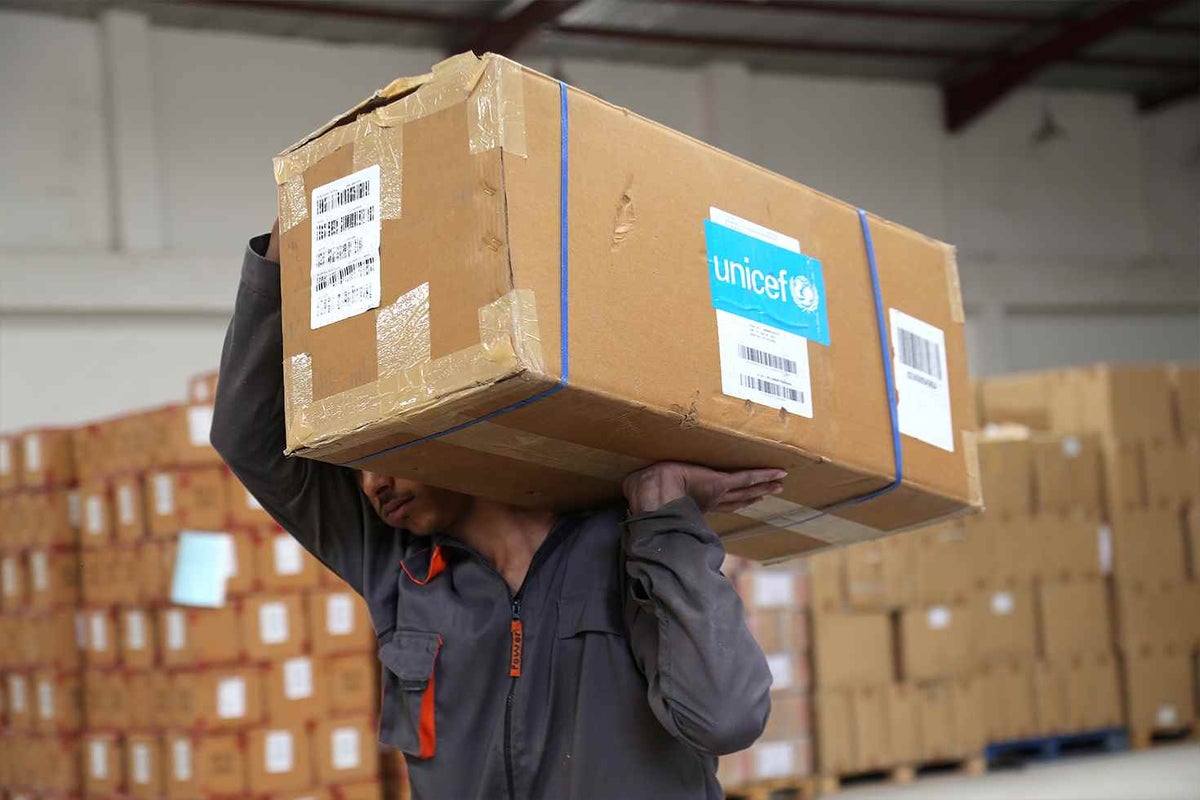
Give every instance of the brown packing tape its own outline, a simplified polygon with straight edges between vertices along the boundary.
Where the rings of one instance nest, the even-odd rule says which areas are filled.
[[[302,180],[306,170],[345,145],[354,145],[353,167],[354,171],[378,163],[381,177],[380,198],[382,219],[398,219],[401,215],[403,146],[403,125],[460,103],[468,103],[469,145],[472,154],[501,148],[508,154],[524,157],[527,151],[522,69],[518,64],[491,53],[480,59],[468,52],[440,61],[429,74],[398,79],[366,101],[334,119],[275,158],[274,166],[279,192],[280,230],[285,231],[307,219],[308,192]]]

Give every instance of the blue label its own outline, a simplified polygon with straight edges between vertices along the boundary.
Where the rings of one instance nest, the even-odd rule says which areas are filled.
[[[706,219],[705,230],[711,295],[714,308],[792,333],[823,345],[829,345],[830,339],[821,261],[762,240]]]

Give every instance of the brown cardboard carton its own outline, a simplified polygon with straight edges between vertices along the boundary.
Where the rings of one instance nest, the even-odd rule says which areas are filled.
[[[42,792],[39,796],[81,796],[85,789],[86,753],[84,749],[82,737],[60,735],[41,738],[37,746],[29,751],[28,755],[40,768],[37,772],[37,783]]]
[[[808,579],[810,606],[813,611],[835,611],[845,610],[846,604],[845,577],[845,548],[816,553],[805,559],[808,567]]]
[[[233,526],[257,529],[275,524],[274,520],[263,508],[257,500],[240,482],[232,473],[227,471],[225,476],[229,518]]]
[[[758,608],[745,611],[746,623],[764,653],[791,653],[802,654],[807,651],[809,644],[809,626],[808,613],[804,610],[785,608]]]
[[[319,563],[290,535],[273,523],[268,527],[259,529],[255,542],[255,567],[259,583],[266,591],[287,591],[316,588],[319,584]]]
[[[138,800],[157,800],[165,795],[165,762],[162,741],[157,735],[139,734],[128,734],[125,740],[125,751],[127,759],[126,775],[129,795]]]
[[[1123,656],[1125,701],[1128,724],[1135,736],[1154,730],[1172,731],[1187,727],[1195,721],[1195,679],[1191,657],[1185,652],[1158,651],[1145,654]]]
[[[156,694],[156,685],[152,679],[152,675],[167,675],[156,670],[126,670],[126,705],[123,729],[137,731],[153,729],[159,727],[155,705],[158,701]]]
[[[961,752],[955,737],[954,690],[949,680],[920,685],[917,689],[917,726],[921,760],[934,760],[957,757]]]
[[[1067,659],[1057,661],[1038,661],[1033,664],[1033,681],[1037,727],[1041,735],[1053,735],[1067,732],[1069,728],[1068,721],[1072,713],[1068,708],[1072,682],[1068,673]]]
[[[889,686],[882,685],[858,687],[849,690],[854,733],[855,769],[866,771],[886,766],[893,762],[888,711]]]
[[[761,738],[768,740],[781,741],[794,740],[808,735],[812,730],[812,715],[809,695],[806,691],[795,690],[781,693],[772,698],[771,712]]]
[[[0,598],[4,610],[16,610],[25,608],[28,601],[28,584],[25,565],[19,553],[13,553],[0,554]]]
[[[33,688],[28,674],[15,672],[11,672],[6,677],[6,696],[8,724],[15,730],[32,730],[34,726],[35,700],[32,696]]]
[[[979,382],[980,424],[1012,424],[1025,426],[1033,430],[1049,430],[1052,426],[1052,394],[1059,375],[1054,372],[1029,373],[1002,375],[988,378]]]
[[[195,404],[211,404],[215,399],[218,375],[218,371],[213,370],[193,376],[188,381],[188,402]]]
[[[76,670],[81,666],[87,630],[84,619],[80,616],[78,620],[75,610],[70,608],[60,608],[47,612],[34,614],[19,618],[18,625],[21,629],[15,638],[23,645],[20,655],[23,663],[67,670]]]
[[[906,608],[898,615],[896,632],[901,678],[907,681],[932,680],[962,674],[969,668],[972,643],[970,614],[966,605],[934,605],[925,607]]]
[[[1120,366],[1099,364],[1090,367],[1068,370],[1064,378],[1054,382],[1052,420],[1054,430],[1066,433],[1099,433],[1126,439],[1163,439],[1171,437],[1174,430],[1169,370],[1161,366]]]
[[[1145,478],[1144,450],[1141,443],[1135,440],[1120,440],[1105,438],[1102,442],[1105,484],[1105,503],[1109,515],[1137,510],[1147,505],[1147,494]]]
[[[114,550],[110,548],[91,548],[78,552],[81,570],[81,599],[85,604],[95,606],[112,605],[116,589],[112,579],[114,572]]]
[[[1093,436],[1062,436],[1045,434],[1032,437],[1030,442],[1033,465],[1036,505],[1037,511],[1066,513],[1079,510],[1098,515],[1103,509],[1103,478],[1101,453],[1099,440]]]
[[[118,613],[118,624],[121,646],[121,662],[124,667],[137,670],[148,669],[156,665],[158,660],[158,628],[154,609],[136,607],[138,608],[122,608]]]
[[[979,441],[979,461],[981,481],[986,508],[990,513],[1027,516],[1033,512],[1033,467],[1031,443],[1026,434],[1009,438],[986,438]]]
[[[313,747],[317,781],[321,784],[333,784],[350,783],[375,779],[379,773],[379,764],[376,728],[370,716],[352,716],[322,719],[318,724],[313,735]]]
[[[80,542],[83,547],[107,547],[113,542],[115,534],[115,524],[112,501],[111,488],[107,482],[94,482],[80,488],[80,493],[83,515],[82,533]]]
[[[169,602],[170,583],[172,581],[177,543],[176,537],[172,536],[167,538],[142,542],[135,546],[139,563],[140,592],[144,602],[157,604]]]
[[[19,435],[11,434],[0,434],[0,492],[9,492],[21,486],[22,468],[21,463],[22,449]]]
[[[1036,550],[1040,567],[1037,571],[1040,577],[1050,580],[1067,580],[1077,578],[1097,578],[1111,570],[1111,530],[1096,517],[1077,512],[1065,514],[1040,515],[1032,521],[1040,542]]]
[[[376,677],[377,669],[377,660],[371,656],[360,654],[346,654],[324,658],[321,669],[328,681],[328,696],[329,710],[335,714],[367,714],[375,712],[378,704],[378,694]]]
[[[193,666],[226,664],[238,661],[243,656],[243,645],[240,629],[240,619],[242,615],[233,605],[222,608],[210,609],[172,607],[161,610],[158,615],[159,641],[162,661],[165,666]]]
[[[370,652],[374,647],[376,642],[368,610],[363,600],[356,594],[350,591],[326,590],[307,593],[305,598],[312,642],[313,655],[321,656],[340,652]],[[748,622],[751,616],[748,611],[747,616]]]
[[[119,606],[132,605],[150,601],[144,595],[141,583],[142,569],[140,552],[136,543],[123,543],[112,547],[112,572],[108,579],[112,585],[111,597],[113,603]]]
[[[957,678],[953,683],[954,704],[955,737],[961,753],[968,755],[981,752],[985,744],[986,736],[983,726],[984,711],[983,706],[983,687],[975,677]]]
[[[127,542],[139,541],[147,534],[147,527],[145,514],[146,506],[141,479],[135,475],[125,475],[114,478],[112,482],[112,492],[114,512],[115,535],[118,541]]]
[[[768,567],[754,567],[751,561],[750,566],[739,571],[733,581],[746,609],[796,609],[806,607],[808,600],[808,579],[807,570],[797,563]]]
[[[238,729],[261,723],[264,718],[262,683],[262,671],[256,668],[226,667],[182,670],[173,673],[171,690],[174,698],[173,727],[192,729],[221,730]]]
[[[84,674],[84,701],[88,728],[95,729],[122,728],[127,724],[127,710],[129,706],[129,678],[123,671],[112,669],[88,669]]]
[[[804,777],[812,773],[812,745],[810,736],[806,735],[790,740],[759,740],[745,752],[745,768],[743,782],[755,782]]]
[[[888,610],[915,602],[918,595],[916,556],[920,548],[915,545],[922,539],[918,533],[914,532],[854,545],[844,549],[845,580],[846,599],[851,609],[865,611]]]
[[[894,464],[875,309],[858,210],[571,88],[567,161],[562,161],[559,82],[501,58],[464,54],[437,65],[428,76],[396,83],[413,90],[402,97],[387,90],[277,158],[283,255],[284,356],[288,373],[288,449],[305,456],[411,476],[465,492],[546,508],[593,506],[619,497],[619,481],[635,467],[667,457],[728,467],[750,463],[791,468],[783,495],[747,514],[713,518],[734,552],[770,561],[876,532],[894,531],[976,505],[972,446],[960,433],[975,427],[952,250],[888,222],[870,221],[875,252],[883,264],[882,301],[897,329],[898,379],[910,398],[927,387],[950,411],[931,415],[927,441],[905,436],[905,488],[802,526],[797,516],[884,486],[892,481]],[[749,230],[726,212],[804,243],[806,254],[824,264],[825,294],[832,310],[830,344],[779,345],[764,358],[745,349],[740,372],[735,338],[726,324],[725,383],[705,249],[724,226],[709,215]],[[325,258],[328,227],[323,220],[344,198],[331,183],[377,166],[388,200],[379,205],[379,284],[378,307],[334,322],[320,285],[310,280],[310,260]],[[400,216],[398,161],[376,158],[365,140],[353,145],[369,120],[386,118],[385,139],[404,133],[403,195],[409,211]],[[373,455],[548,391],[569,371],[561,392],[445,438]],[[560,235],[569,253],[567,305],[577,313],[560,320]],[[569,171],[569,225],[560,229],[557,196],[564,164]],[[716,255],[712,279],[719,288],[742,278]],[[773,267],[762,289],[794,308]],[[790,387],[756,381],[800,375],[804,359],[812,381]],[[929,324],[925,347],[900,312]],[[906,431],[917,431],[913,409],[901,402]],[[810,308],[818,302],[810,289],[790,280]],[[743,382],[768,393],[747,404]],[[415,208],[438,225],[411,225]],[[445,97],[437,114],[425,114],[433,95]],[[802,530],[762,527],[763,517]],[[418,372],[437,379],[411,386]],[[642,186],[662,187],[653,198]],[[570,362],[560,360],[560,338]]]
[[[164,467],[191,467],[223,464],[221,459],[209,442],[209,433],[212,421],[212,403],[201,403],[168,407],[156,412],[154,421],[157,425],[159,438],[154,451],[156,465]]]
[[[1200,436],[1200,366],[1176,364],[1171,367],[1170,372],[1172,387],[1175,428],[1180,437]]]
[[[985,514],[963,520],[968,551],[970,555],[968,584],[977,589],[1000,588],[1027,583],[1032,580],[1034,569],[1035,538],[1038,534],[1035,518],[1006,518]]]
[[[255,538],[249,531],[231,531],[234,548],[234,561],[231,572],[226,582],[226,593],[228,597],[240,597],[261,589],[261,584],[258,579]]]
[[[1193,598],[1188,585],[1180,583],[1149,586],[1115,586],[1113,592],[1116,639],[1120,648],[1126,652],[1138,652],[1146,650],[1167,648],[1185,650],[1190,650],[1194,640],[1194,620],[1200,612],[1200,605],[1189,605]]]
[[[148,727],[156,729],[164,729],[170,727],[174,721],[175,699],[174,690],[171,675],[163,670],[154,670],[143,674],[141,678],[147,686],[149,708],[148,709]]]
[[[84,750],[86,762],[85,775],[85,787],[89,796],[105,796],[123,791],[125,786],[124,777],[124,760],[121,739],[114,733],[93,733],[84,736]]]
[[[299,656],[309,648],[308,624],[302,596],[297,594],[283,595],[253,595],[246,599],[240,616],[242,628],[241,637],[247,658],[254,661],[261,661]]]
[[[1046,581],[1037,586],[1039,621],[1039,651],[1042,656],[1052,659],[1085,653],[1111,651],[1111,634],[1109,605],[1104,582],[1099,580],[1079,580],[1075,581]]]
[[[13,509],[14,515],[23,515],[24,519],[16,522],[25,528],[20,546],[52,547],[77,545],[79,538],[79,532],[82,522],[82,510],[79,490],[72,488],[22,494],[12,497],[17,506]]]
[[[21,436],[21,455],[19,461],[21,467],[22,487],[32,489],[45,489],[70,486],[75,480],[75,472],[72,429],[63,428],[46,428],[24,432]]]
[[[1200,497],[1200,435],[1193,435],[1181,443],[1180,458],[1181,483],[1184,488],[1184,493],[1188,499]]]
[[[817,753],[821,772],[825,774],[839,774],[853,771],[856,760],[854,744],[854,730],[849,689],[821,689],[814,697],[817,726]]]
[[[814,616],[814,628],[816,680],[822,688],[830,688],[885,684],[893,679],[892,640],[889,619],[886,614],[846,613],[819,613]]]
[[[1187,484],[1188,478],[1185,462],[1186,455],[1184,447],[1174,440],[1142,443],[1142,452],[1147,504],[1162,506],[1177,506],[1187,495],[1190,488]]]
[[[54,670],[42,670],[32,674],[31,678],[36,709],[36,728],[41,734],[64,733],[74,733],[81,730],[84,722],[83,705],[83,685],[78,673],[59,672]]]
[[[150,532],[155,536],[168,536],[185,529],[215,531],[224,529],[227,515],[223,469],[214,467],[177,470],[155,470],[146,477],[146,510]]]
[[[273,724],[286,725],[300,724],[321,718],[328,711],[330,688],[323,661],[304,655],[271,662],[267,667],[264,676],[264,700],[267,719]]]
[[[1017,660],[1013,661],[996,661],[985,667],[977,677],[981,684],[981,693],[984,709],[982,719],[987,741],[1001,741],[1036,736],[1038,732],[1033,667],[1032,662]]]
[[[313,783],[313,768],[308,730],[302,725],[288,725],[275,722],[267,726],[250,730],[246,735],[247,745],[248,788],[251,794],[259,795],[277,792],[302,790]]]
[[[898,764],[912,763],[920,758],[919,733],[917,723],[917,689],[912,684],[896,683],[888,687],[888,715],[889,735],[892,759]]]
[[[1159,508],[1111,513],[1110,518],[1112,553],[1112,573],[1120,584],[1129,586],[1178,583],[1186,578],[1184,539],[1180,516],[1174,508]]]
[[[961,521],[955,521],[907,534],[915,566],[915,588],[916,602],[920,604],[935,604],[965,602],[971,590],[971,560],[974,550],[967,542],[966,530]]]
[[[87,627],[87,637],[86,660],[89,668],[96,667],[114,667],[120,662],[120,650],[114,611],[110,607],[101,609],[92,609],[85,612]]]
[[[247,772],[244,746],[237,735],[214,733],[194,734],[171,732],[164,737],[164,752],[166,764],[166,795],[171,800],[201,800],[214,796],[242,796],[247,790]]]
[[[1071,685],[1067,694],[1069,719],[1074,727],[1081,730],[1092,730],[1121,726],[1123,721],[1116,657],[1110,654],[1090,654],[1070,660],[1069,668],[1069,681]]]
[[[985,663],[1003,659],[1032,659],[1036,651],[1036,616],[1033,590],[1029,585],[992,591],[973,593],[969,602],[971,640],[974,650],[973,657],[976,663]]]
[[[37,610],[46,610],[60,606],[71,606],[79,603],[81,575],[79,555],[71,549],[58,547],[33,550],[29,552],[27,561],[29,585],[29,608]]]

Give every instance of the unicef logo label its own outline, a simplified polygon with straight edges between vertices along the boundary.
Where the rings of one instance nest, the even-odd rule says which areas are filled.
[[[790,294],[796,306],[807,312],[815,312],[820,304],[820,296],[815,285],[806,275],[794,276],[790,281]]]

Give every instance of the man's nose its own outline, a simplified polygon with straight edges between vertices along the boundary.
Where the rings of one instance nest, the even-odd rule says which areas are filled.
[[[369,496],[373,497],[377,495],[388,486],[390,479],[386,476],[369,471],[364,470],[362,474],[362,484],[364,492]]]

